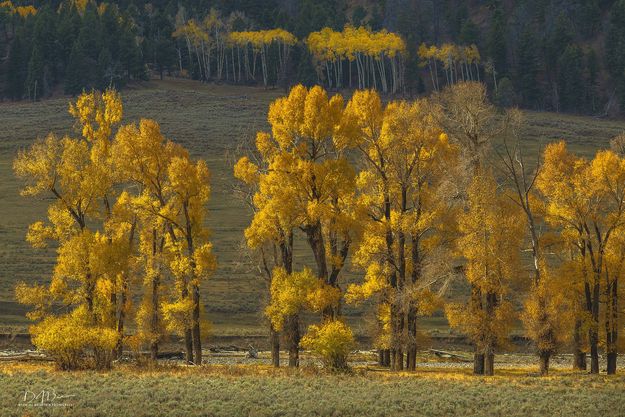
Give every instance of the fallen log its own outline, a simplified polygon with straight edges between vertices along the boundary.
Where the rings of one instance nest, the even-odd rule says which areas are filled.
[[[161,352],[157,352],[157,359],[184,359],[185,356],[183,352],[173,351],[165,351]],[[146,357],[151,355],[151,351],[140,351],[140,352],[133,353],[137,355]]]
[[[20,362],[33,361],[54,361],[54,359],[44,354],[37,354],[25,353],[27,354],[5,355],[0,355],[0,361],[16,361]]]
[[[433,349],[429,349],[428,351],[434,354],[438,357],[441,358],[445,358],[457,360],[463,362],[472,362],[472,359],[469,358],[465,356],[446,351],[439,350]]]

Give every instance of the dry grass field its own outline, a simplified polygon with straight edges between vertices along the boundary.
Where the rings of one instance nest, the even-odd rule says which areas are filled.
[[[130,366],[117,368],[109,372],[58,372],[47,366],[6,364],[0,367],[0,415],[7,417],[64,416],[69,417],[146,417],[173,416],[206,417],[230,416],[249,417],[275,416],[323,417],[372,416],[437,416],[504,416],[509,417],[558,416],[611,417],[625,416],[625,376],[608,377],[556,372],[551,377],[539,378],[528,375],[527,371],[512,368],[500,371],[496,377],[482,378],[469,375],[469,370],[422,368],[415,374],[390,374],[386,371],[355,368],[352,375],[333,375],[308,367],[293,371],[283,368],[278,370],[265,366],[204,366],[196,368],[162,366],[150,369],[138,369]]]
[[[234,180],[231,168],[237,147],[253,140],[256,130],[265,128],[267,107],[283,91],[244,87],[205,85],[196,82],[171,80],[162,82],[155,81],[123,92],[126,123],[142,117],[158,120],[166,136],[182,144],[190,150],[193,156],[206,159],[212,172],[212,194],[209,223],[213,231],[213,240],[219,263],[218,271],[202,290],[205,304],[216,335],[249,335],[264,334],[261,311],[264,283],[256,277],[241,248],[243,231],[249,220],[249,213],[242,202],[233,197],[231,188]],[[45,215],[46,202],[23,198],[18,193],[19,183],[12,174],[12,161],[18,149],[28,146],[38,137],[45,136],[50,130],[62,135],[71,131],[71,119],[67,112],[68,96],[35,103],[0,103],[0,329],[9,327],[25,330],[24,308],[14,302],[13,289],[17,281],[45,280],[52,268],[53,250],[39,251],[31,249],[24,240],[28,224]],[[542,143],[563,138],[570,143],[572,150],[590,156],[596,149],[606,146],[611,138],[625,129],[625,122],[555,114],[527,112],[528,127],[524,133],[524,144],[530,152],[536,152]],[[431,327],[445,326],[444,319],[436,318],[430,323]],[[356,332],[366,324],[352,317]],[[306,247],[296,248],[300,256],[307,256]],[[348,315],[354,316],[359,311],[346,309]],[[357,272],[351,271],[348,275],[355,278]]]

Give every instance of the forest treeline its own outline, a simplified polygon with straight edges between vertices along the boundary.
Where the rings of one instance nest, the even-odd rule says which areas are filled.
[[[299,83],[306,85],[322,84],[330,89],[374,87],[382,92],[414,95],[439,90],[447,83],[469,78],[485,81],[495,104],[542,110],[578,112],[596,115],[617,114],[625,102],[625,0],[524,0],[520,1],[416,0],[355,1],[345,0],[151,0],[126,0],[103,2],[88,0],[15,0],[0,2],[0,95],[8,99],[41,98],[60,90],[72,95],[91,88],[121,87],[129,81],[167,74],[193,78],[198,80],[286,87]]]
[[[269,300],[265,308],[273,365],[280,366],[280,350],[288,351],[288,366],[299,367],[299,350],[306,349],[319,356],[330,369],[347,369],[349,353],[355,348],[354,334],[342,316],[343,305],[367,302],[374,306],[376,327],[369,331],[381,365],[395,370],[415,370],[418,350],[427,347],[423,318],[443,310],[451,327],[474,343],[474,374],[493,375],[495,354],[509,348],[510,335],[519,321],[535,349],[541,374],[547,375],[553,354],[573,350],[573,369],[586,369],[589,356],[591,373],[600,373],[600,348],[606,353],[608,375],[615,373],[623,338],[621,274],[625,273],[625,135],[613,138],[610,149],[599,150],[591,160],[570,153],[564,141],[549,143],[538,155],[528,155],[522,146],[523,114],[514,108],[501,114],[489,100],[483,83],[461,80],[426,98],[383,102],[376,90],[358,90],[347,100],[340,94],[330,95],[323,87],[298,85],[268,107],[269,130],[258,132],[255,141],[233,166],[237,194],[248,204],[252,220],[243,233],[258,279],[265,280]],[[58,252],[50,284],[20,283],[15,291],[19,302],[30,305],[32,343],[50,354],[64,370],[82,367],[109,368],[126,346],[157,359],[160,345],[171,334],[177,335],[185,350],[187,363],[202,364],[202,341],[208,335],[199,286],[217,267],[205,221],[210,190],[208,168],[202,160],[192,160],[184,149],[162,135],[156,121],[146,120],[124,125],[121,97],[113,90],[83,94],[68,108],[75,121],[75,134],[60,138],[52,134],[18,153],[13,170],[24,182],[22,195],[49,199],[48,217],[30,225],[26,239],[36,248],[52,245]],[[449,297],[445,290],[454,279],[463,279],[471,291]],[[345,268],[358,271],[359,280],[346,285]],[[304,314],[317,319],[304,330]]]

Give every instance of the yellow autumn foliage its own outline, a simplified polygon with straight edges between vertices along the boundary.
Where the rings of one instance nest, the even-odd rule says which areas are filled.
[[[25,182],[21,195],[52,198],[45,221],[36,221],[29,228],[27,239],[35,248],[45,247],[51,242],[58,246],[55,266],[49,286],[19,284],[15,291],[19,301],[34,306],[28,317],[41,321],[32,327],[45,349],[54,350],[55,339],[45,332],[43,324],[52,326],[73,319],[72,327],[85,327],[85,346],[93,343],[94,367],[110,367],[113,346],[119,353],[124,339],[124,326],[135,293],[144,295],[135,316],[138,327],[135,344],[150,343],[154,349],[167,330],[194,329],[195,341],[202,328],[199,284],[214,272],[216,262],[205,221],[206,206],[210,197],[210,174],[205,161],[193,161],[184,148],[164,138],[156,121],[141,119],[139,123],[121,126],[123,108],[120,94],[113,90],[82,94],[68,107],[74,119],[75,135],[59,138],[53,134],[35,142],[29,149],[20,151],[14,162],[14,172]],[[71,340],[75,349],[58,342],[60,351],[72,350],[58,355],[62,367],[68,366],[63,355],[75,357],[86,354],[77,336]],[[115,335],[112,345],[87,337],[91,328],[100,329],[103,335]],[[70,311],[66,317],[56,315],[52,307],[61,303]],[[192,314],[182,314],[191,304]],[[143,292],[134,286],[144,284]]]
[[[347,368],[347,357],[356,345],[352,330],[343,322],[339,320],[331,320],[318,325],[311,325],[302,339],[301,346],[306,349],[319,356],[329,368],[340,370]]]
[[[287,318],[299,313],[309,306],[310,301],[317,307],[323,308],[325,305],[323,298],[324,293],[320,290],[320,283],[318,279],[309,268],[305,268],[301,271],[294,272],[290,274],[283,268],[278,267],[273,270],[270,292],[271,294],[271,300],[265,311],[265,313],[277,330],[281,330]]]
[[[259,50],[275,42],[284,45],[295,45],[297,42],[297,38],[286,30],[277,28],[275,29],[252,31],[235,31],[229,33],[229,40],[232,44],[243,47],[249,44],[255,49]]]
[[[76,369],[88,365],[85,361],[85,354],[100,351],[112,351],[117,341],[117,335],[114,330],[103,326],[93,325],[89,317],[89,313],[83,308],[78,308],[69,314],[61,316],[50,316],[45,318],[40,322],[31,326],[30,330],[32,337],[33,344],[53,357],[61,369],[66,370]]]

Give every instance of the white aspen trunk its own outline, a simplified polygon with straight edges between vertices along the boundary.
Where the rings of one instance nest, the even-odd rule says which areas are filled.
[[[252,73],[252,77],[255,82],[256,80],[256,65],[258,52],[254,47],[253,52],[253,60]]]
[[[328,84],[328,88],[332,88],[331,74],[328,61],[325,61],[326,74],[327,80],[326,80]]]
[[[396,62],[397,56],[396,56],[391,59],[390,58],[391,68],[391,72],[392,80],[391,91],[394,95],[397,91],[397,69]]]
[[[349,66],[348,72],[349,70],[349,85],[350,89],[353,88],[352,79],[352,62],[350,59],[348,64]]]
[[[198,63],[200,74],[200,80],[204,80],[203,73],[203,64],[201,60],[199,52],[197,46],[194,46],[195,51]]]
[[[263,75],[263,83],[266,88],[268,83],[267,62],[267,52],[266,45],[263,45],[261,51],[261,60]]]
[[[237,44],[237,61],[238,69],[237,82],[240,83],[241,81],[241,59],[240,48]]]
[[[356,56],[357,75],[358,79],[358,88],[360,89],[364,89],[363,85],[362,70],[362,65],[360,53],[359,52]]]
[[[373,81],[373,85],[375,90],[378,90],[378,86],[376,74],[375,63],[375,59],[372,55],[370,58],[371,70]]]
[[[237,83],[236,82],[236,71],[235,62],[234,47],[232,47],[231,50],[231,62],[232,66],[233,82]]]
[[[386,67],[383,54],[380,55],[380,61],[379,59],[378,64],[380,71],[380,75],[382,87],[384,93],[388,93],[388,84],[386,71]]]
[[[208,79],[212,77],[211,60],[212,50],[214,48],[210,47],[208,52],[206,60],[206,65]]]

